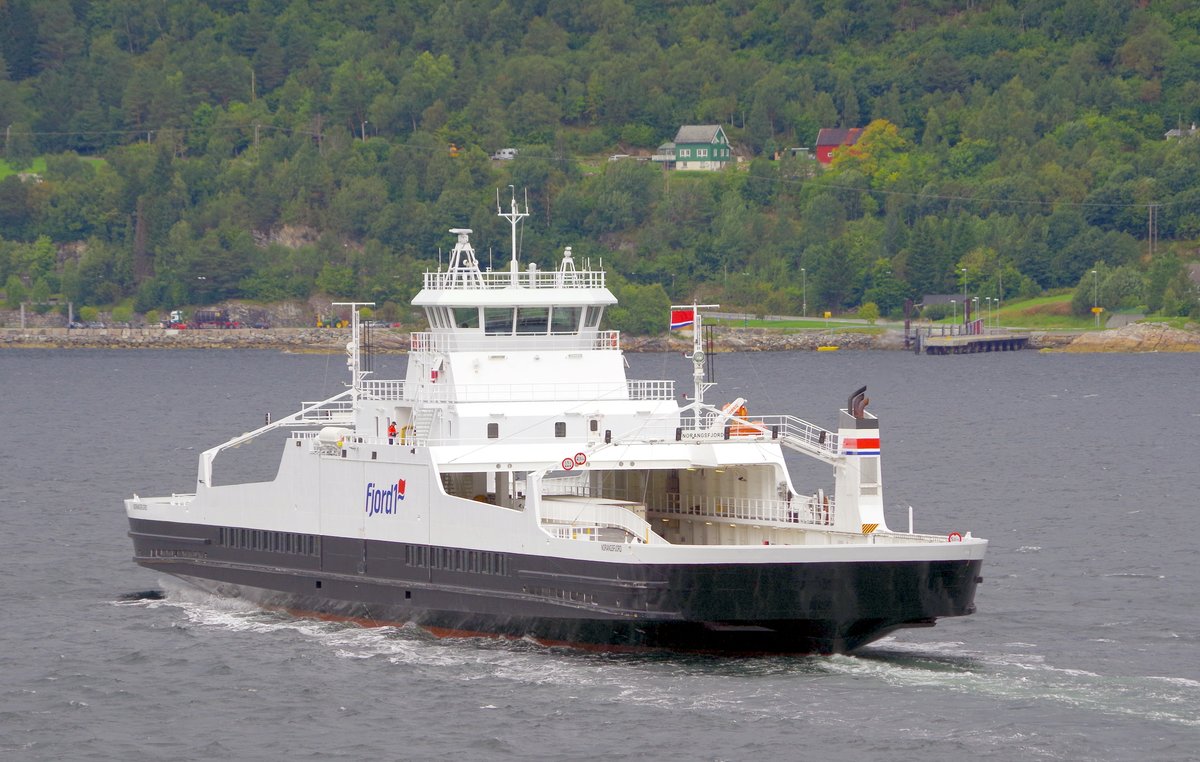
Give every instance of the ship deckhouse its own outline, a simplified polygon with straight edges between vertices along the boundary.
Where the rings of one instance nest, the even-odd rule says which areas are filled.
[[[445,270],[425,273],[423,287],[412,303],[424,309],[431,330],[411,334],[409,362],[402,395],[392,395],[377,382],[364,382],[366,396],[399,397],[395,406],[372,406],[372,415],[399,422],[405,438],[444,446],[465,445],[477,452],[481,446],[527,442],[597,442],[637,428],[646,436],[645,422],[653,419],[661,437],[673,436],[678,410],[671,381],[627,381],[618,332],[599,329],[605,308],[618,301],[605,285],[604,271],[578,267],[568,246],[554,270],[539,270],[534,262],[521,269],[518,259],[516,227],[527,212],[520,211],[514,198],[505,216],[513,226],[512,257],[506,271],[482,271],[470,242],[471,229],[450,229],[458,237]]]

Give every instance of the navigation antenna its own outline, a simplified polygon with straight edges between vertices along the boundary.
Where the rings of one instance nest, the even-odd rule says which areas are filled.
[[[346,344],[347,354],[347,366],[351,374],[352,399],[357,402],[361,388],[361,381],[371,372],[363,368],[361,353],[361,328],[359,311],[360,307],[374,306],[375,302],[350,302],[346,303],[332,303],[332,306],[349,306],[351,310],[351,340]]]
[[[703,396],[705,391],[717,383],[705,381],[705,368],[706,354],[703,348],[704,334],[700,309],[716,309],[720,306],[716,304],[699,305],[694,302],[690,305],[671,305],[672,311],[681,310],[691,310],[693,322],[693,347],[691,355],[684,355],[693,361],[694,396],[692,405],[698,417],[703,403]]]
[[[497,205],[498,215],[509,220],[511,228],[510,285],[516,286],[518,278],[518,260],[517,227],[523,218],[530,216],[527,191],[525,191],[525,210],[520,212],[515,196],[515,185],[508,185],[512,192],[509,212],[504,212],[500,205],[499,194],[497,188]]]

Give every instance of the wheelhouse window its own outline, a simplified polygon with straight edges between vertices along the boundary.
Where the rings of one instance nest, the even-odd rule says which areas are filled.
[[[479,311],[477,307],[453,307],[454,323],[457,328],[479,328]]]
[[[587,309],[585,327],[590,328],[594,328],[599,325],[604,308],[600,306],[589,306]]]
[[[509,307],[484,307],[484,319],[485,335],[512,335],[515,308]]]
[[[550,328],[552,334],[572,334],[577,332],[580,320],[581,308],[577,307],[556,306],[552,308]]]
[[[520,334],[545,334],[548,330],[550,309],[546,307],[517,307],[516,332]]]

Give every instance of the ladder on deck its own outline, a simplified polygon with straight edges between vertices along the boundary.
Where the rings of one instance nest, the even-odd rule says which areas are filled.
[[[440,410],[439,408],[430,406],[423,406],[417,410],[412,424],[413,428],[413,436],[415,440],[422,442],[428,443],[432,430],[433,424],[437,417]]]
[[[821,428],[800,419],[787,416],[779,440],[782,445],[800,453],[814,457],[829,463],[835,463],[839,458],[838,434]]]

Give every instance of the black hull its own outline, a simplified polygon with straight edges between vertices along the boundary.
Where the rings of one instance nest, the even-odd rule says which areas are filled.
[[[981,560],[817,563],[677,564],[623,564],[237,529],[130,519],[137,564],[180,577],[216,594],[245,598],[265,607],[374,624],[415,623],[436,633],[533,638],[541,642],[618,650],[658,649],[726,653],[845,653],[903,627],[931,626],[937,618],[972,614]]]

